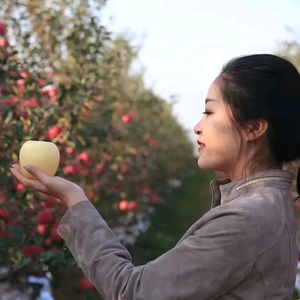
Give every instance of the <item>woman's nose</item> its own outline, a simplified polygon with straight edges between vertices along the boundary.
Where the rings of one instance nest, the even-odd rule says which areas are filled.
[[[194,131],[196,135],[200,135],[201,133],[201,129],[200,125],[201,121],[197,123],[194,128]]]

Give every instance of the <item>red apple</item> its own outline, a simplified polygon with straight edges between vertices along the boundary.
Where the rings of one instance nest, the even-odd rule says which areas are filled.
[[[41,205],[42,207],[47,208],[52,208],[56,206],[56,202],[57,203],[60,201],[55,199],[57,198],[49,197],[51,196],[46,196],[44,200],[46,201],[44,202],[42,202]]]
[[[31,77],[31,74],[27,71],[21,71],[20,75],[22,78],[26,78]]]
[[[29,245],[25,247],[23,252],[24,256],[29,257],[36,255],[40,255],[42,253],[43,249],[41,245]]]
[[[79,165],[68,165],[70,166],[66,166],[63,168],[63,172],[66,174],[77,174],[81,173],[82,169],[83,168]]]
[[[8,39],[4,38],[1,38],[0,41],[0,47],[5,48],[9,46],[9,44]]]
[[[77,160],[84,163],[89,163],[90,159],[90,157],[88,153],[87,152],[83,152],[77,156]]]
[[[44,245],[50,246],[52,242],[51,238],[47,238],[44,243],[46,244]]]
[[[25,85],[25,83],[26,83],[24,79],[21,79],[17,80],[17,85],[20,86]]]
[[[45,235],[46,231],[46,225],[40,224],[37,226],[37,230],[40,235]]]
[[[59,91],[57,86],[51,86],[51,87],[48,92],[50,97],[54,97],[57,96]]]
[[[48,132],[48,138],[52,140],[56,138],[58,135],[62,133],[63,129],[56,125],[52,127],[51,127]]]
[[[50,223],[53,219],[52,213],[49,211],[48,211],[44,210],[46,211],[41,211],[38,215],[37,220],[39,224],[41,224],[46,225]]]
[[[71,166],[65,166],[63,169],[63,173],[66,174],[73,174],[74,173],[73,166],[69,165]]]
[[[72,155],[76,154],[75,153],[75,149],[72,147],[67,147],[66,150],[67,154]]]
[[[1,22],[0,23],[0,35],[4,36],[5,34],[6,36],[7,26],[5,23]]]
[[[123,114],[122,120],[123,122],[128,124],[132,122],[133,119],[132,116],[131,116],[127,114],[125,114],[124,116]]]
[[[24,106],[30,108],[34,108],[39,107],[39,105],[38,101],[36,97],[32,97],[30,100],[26,100],[24,104]]]
[[[44,87],[46,85],[47,81],[44,79],[39,79],[38,82],[40,87]]]
[[[121,200],[123,201],[119,202],[119,208],[122,212],[123,211],[127,210],[128,206],[128,201],[126,200]]]
[[[25,189],[25,185],[22,183],[18,183],[16,188],[18,192],[23,192]]]
[[[133,210],[137,209],[137,203],[135,201],[131,201],[123,200],[119,203],[119,209],[123,211],[128,210]]]
[[[137,203],[134,201],[130,201],[128,204],[127,209],[129,210],[133,210],[137,209]]]
[[[150,138],[148,142],[150,144],[148,145],[154,148],[158,148],[159,147],[159,143],[156,139],[152,138]]]
[[[8,220],[10,216],[9,212],[1,208],[0,209],[0,217],[1,217],[6,220]]]

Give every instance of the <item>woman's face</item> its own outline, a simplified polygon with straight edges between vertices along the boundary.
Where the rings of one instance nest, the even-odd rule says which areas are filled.
[[[205,111],[206,114],[203,117],[195,127],[194,130],[197,135],[199,135],[198,139],[198,143],[204,143],[199,146],[198,151],[200,155],[198,162],[199,167],[208,170],[225,172],[230,178],[233,174],[232,172],[237,159],[240,147],[240,138],[236,129],[232,122],[228,113],[229,107],[226,112],[225,104],[216,83],[213,83],[210,87],[206,98]]]

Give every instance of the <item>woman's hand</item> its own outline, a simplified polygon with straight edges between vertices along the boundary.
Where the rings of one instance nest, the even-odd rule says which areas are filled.
[[[11,168],[12,173],[19,181],[25,185],[45,194],[52,196],[61,200],[67,204],[68,208],[79,202],[88,200],[85,195],[83,189],[74,183],[57,176],[53,177],[49,176],[37,168],[33,166],[29,166],[25,167],[27,171],[33,175],[37,179],[28,179],[22,174],[20,166],[18,164],[14,164]]]

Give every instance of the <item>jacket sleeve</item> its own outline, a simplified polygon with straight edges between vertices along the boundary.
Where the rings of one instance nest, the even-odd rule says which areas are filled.
[[[257,255],[257,243],[253,242],[257,237],[257,231],[246,213],[222,208],[208,212],[211,216],[196,230],[194,234],[185,239],[178,245],[155,260],[141,266],[133,266],[129,252],[122,245],[90,201],[83,201],[70,208],[63,217],[58,228],[58,232],[65,241],[75,259],[85,274],[103,297],[107,300],[186,300],[217,299],[242,281],[252,269]]]

